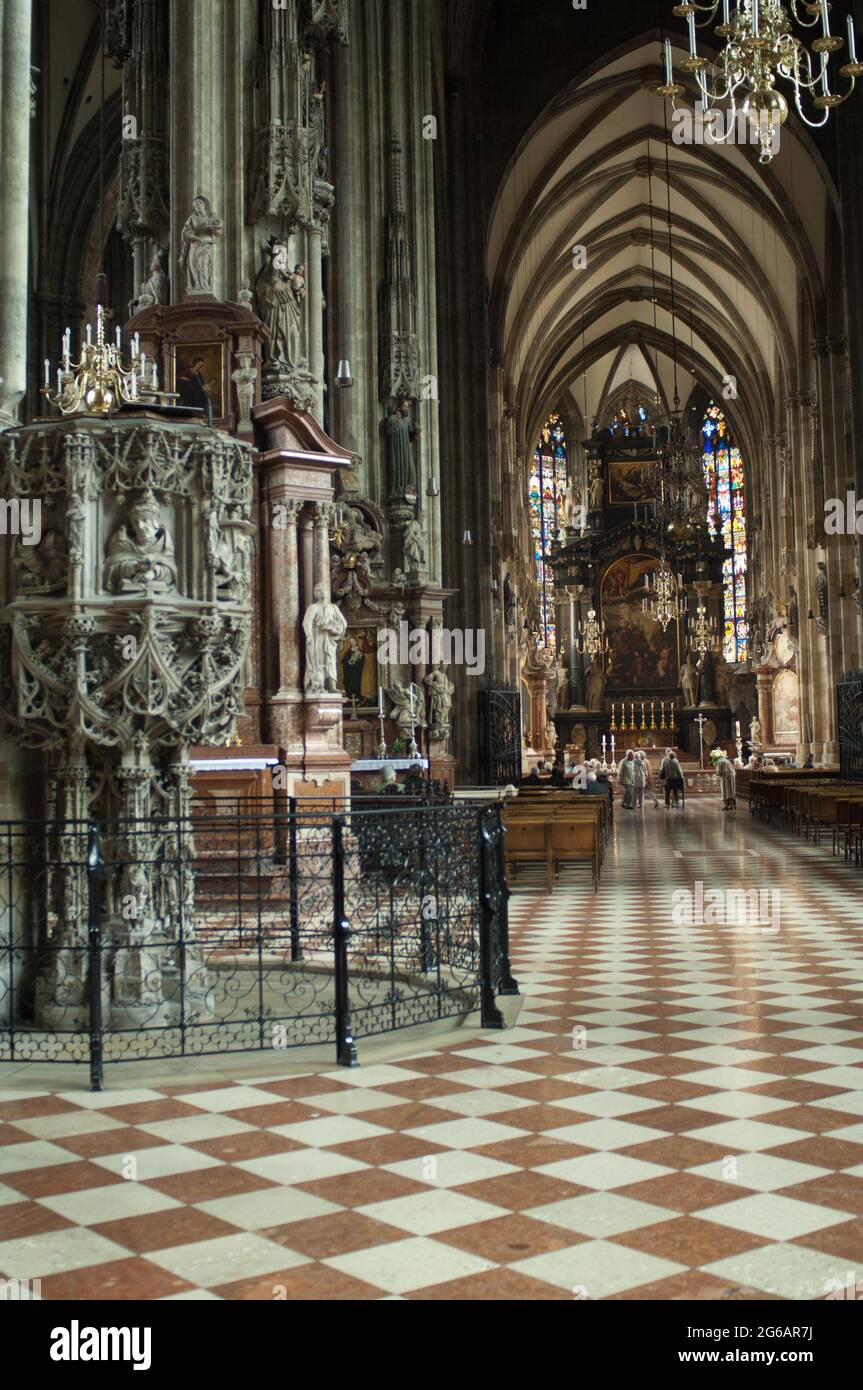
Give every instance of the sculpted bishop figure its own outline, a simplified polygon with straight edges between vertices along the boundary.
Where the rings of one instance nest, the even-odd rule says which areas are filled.
[[[261,272],[255,284],[259,313],[269,330],[268,354],[270,359],[292,368],[301,364],[301,334],[302,310],[305,297],[305,284],[304,267],[298,264],[292,272],[289,267],[287,242],[274,237],[269,243],[266,252],[268,263]]]
[[[305,694],[316,695],[338,691],[337,648],[347,629],[347,623],[339,608],[327,599],[325,585],[317,584],[314,588],[314,601],[306,610],[303,625],[306,641]]]
[[[171,592],[177,589],[178,575],[172,539],[162,522],[158,503],[153,493],[148,490],[138,496],[129,509],[126,522],[119,527],[109,542],[105,580],[107,590],[116,593],[126,593],[146,591],[157,593]]]

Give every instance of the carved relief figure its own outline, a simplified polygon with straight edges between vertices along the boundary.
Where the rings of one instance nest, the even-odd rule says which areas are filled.
[[[209,200],[200,194],[193,199],[192,211],[183,226],[181,235],[183,244],[179,262],[184,275],[186,294],[213,294],[213,248],[216,238],[222,233],[222,223],[212,212]]]
[[[106,588],[115,593],[126,593],[144,591],[163,593],[174,591],[177,587],[178,575],[172,538],[162,524],[159,506],[153,492],[146,491],[130,506],[126,522],[119,527],[109,542],[105,579]]]
[[[420,571],[426,568],[425,539],[421,525],[416,519],[412,519],[404,529],[404,564],[407,571]]]
[[[305,612],[303,627],[306,639],[306,665],[304,687],[307,695],[317,695],[327,692],[335,692],[338,688],[337,655],[338,646],[347,629],[347,622],[338,607],[327,599],[325,585],[317,584],[314,588],[314,601]]]
[[[822,635],[827,634],[829,627],[829,597],[827,567],[824,561],[817,562],[818,573],[816,579],[816,587],[817,609],[816,625],[818,630]]]
[[[405,687],[398,679],[394,679],[391,685],[387,690],[387,694],[394,706],[391,716],[402,739],[408,741],[412,738],[414,728],[426,729],[427,725],[425,714],[425,696],[419,686],[413,683]]]
[[[63,589],[65,582],[69,561],[66,543],[61,533],[51,528],[44,533],[39,546],[24,545],[19,542],[14,563],[18,573],[18,586],[22,593],[48,593]]]

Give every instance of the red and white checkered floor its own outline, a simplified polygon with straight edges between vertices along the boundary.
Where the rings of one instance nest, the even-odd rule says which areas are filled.
[[[0,1275],[40,1279],[46,1299],[762,1299],[819,1299],[863,1275],[863,925],[861,874],[817,849],[700,799],[682,812],[619,812],[598,895],[581,885],[560,888],[550,899],[533,887],[519,888],[512,901],[514,966],[525,1000],[516,1027],[504,1033],[469,1031],[462,1042],[395,1062],[272,1079],[196,1081],[163,1089],[49,1092],[29,1089],[25,1067],[0,1081]],[[708,887],[781,890],[779,930],[675,921],[675,890],[692,889],[696,878]]]

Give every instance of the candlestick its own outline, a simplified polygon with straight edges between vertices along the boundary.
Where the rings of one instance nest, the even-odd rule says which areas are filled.
[[[656,728],[654,702],[655,701],[651,700],[650,705],[651,720],[650,727],[651,731],[654,731]]]
[[[643,732],[645,728],[645,704],[643,700],[641,703],[641,719],[640,730]]]

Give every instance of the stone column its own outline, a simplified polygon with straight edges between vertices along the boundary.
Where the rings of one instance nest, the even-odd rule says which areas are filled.
[[[300,603],[297,523],[303,503],[295,498],[271,504],[271,528],[269,566],[271,633],[276,643],[276,653],[270,677],[274,694],[295,693],[299,691],[298,633],[301,620]],[[278,517],[278,525],[273,517],[274,512]]]
[[[325,588],[325,598],[328,602],[331,597],[329,530],[333,518],[334,508],[333,503],[316,503],[314,509],[314,586],[321,585]]]
[[[761,726],[761,740],[764,745],[770,745],[773,741],[773,707],[772,694],[774,674],[773,670],[756,672],[758,699],[758,716]]]
[[[19,405],[26,391],[30,149],[31,14],[32,0],[0,0],[0,147],[3,153],[2,194],[0,198],[0,356],[0,428],[17,423]]]
[[[323,324],[324,312],[322,277],[322,236],[320,228],[309,226],[307,230],[308,320],[309,367],[316,380],[317,399],[313,414],[320,424],[324,424],[324,399],[325,395],[324,372]]]

